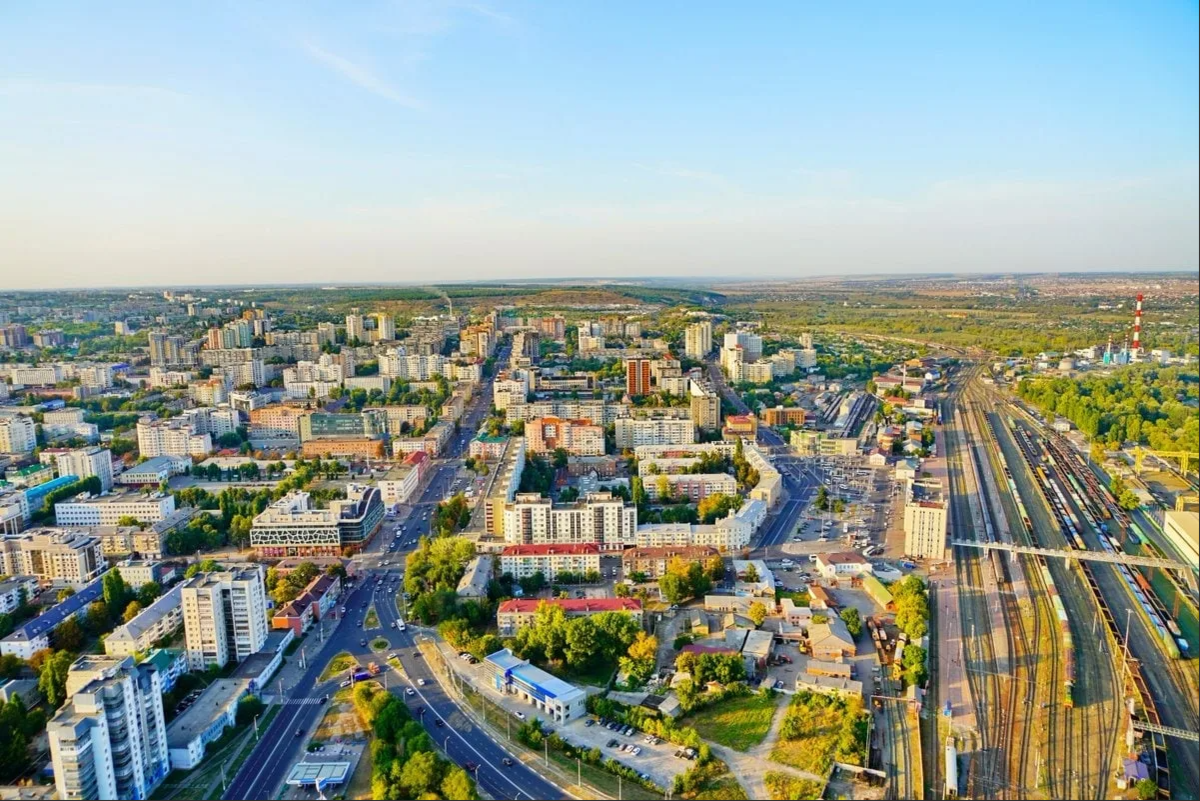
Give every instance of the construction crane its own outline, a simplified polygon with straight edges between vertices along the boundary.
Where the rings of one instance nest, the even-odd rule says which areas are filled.
[[[1195,511],[1200,505],[1200,494],[1194,493],[1185,493],[1177,495],[1175,506],[1175,511]]]
[[[1135,471],[1139,476],[1142,472],[1144,460],[1147,455],[1152,455],[1161,459],[1178,459],[1180,463],[1180,473],[1186,478],[1189,472],[1189,466],[1193,460],[1197,458],[1196,454],[1185,451],[1156,451],[1139,447],[1134,450],[1135,464]]]

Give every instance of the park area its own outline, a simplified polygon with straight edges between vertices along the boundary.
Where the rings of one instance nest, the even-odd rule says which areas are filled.
[[[769,731],[780,698],[756,693],[722,701],[703,709],[684,721],[685,725],[691,725],[703,738],[739,751],[745,751],[763,742]]]
[[[773,760],[798,769],[825,777],[835,761],[853,765],[863,765],[866,751],[868,723],[861,698],[847,698],[804,692],[794,694],[781,726],[779,739],[770,755]]]

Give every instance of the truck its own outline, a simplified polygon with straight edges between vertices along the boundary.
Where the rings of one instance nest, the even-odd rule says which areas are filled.
[[[375,662],[373,661],[368,663],[368,670],[371,675],[377,675],[381,672],[381,667]]]
[[[372,674],[370,671],[363,669],[358,669],[353,673],[352,677],[355,682],[364,681],[372,678]]]

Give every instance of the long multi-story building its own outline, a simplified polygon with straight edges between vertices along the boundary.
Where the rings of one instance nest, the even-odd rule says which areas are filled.
[[[945,555],[947,527],[947,505],[940,481],[919,479],[906,482],[906,496],[904,508],[905,553],[908,557],[932,559],[940,559]]]
[[[81,586],[99,576],[106,568],[100,541],[86,531],[57,528],[31,529],[14,537],[7,537],[0,542],[0,568],[6,575],[33,575],[44,583],[64,583]]]
[[[500,556],[501,573],[510,573],[516,579],[526,578],[540,572],[547,581],[554,581],[559,574],[566,572],[581,576],[590,573],[598,573],[600,569],[600,546],[595,543],[569,543],[565,544],[512,545],[502,549]]]
[[[112,489],[113,483],[112,456],[110,449],[90,447],[56,454],[56,466],[59,475],[74,475],[81,479],[96,476],[100,481],[102,493]]]
[[[299,444],[300,438],[300,421],[311,412],[301,406],[282,404],[273,404],[250,410],[249,415],[249,434],[252,442],[273,442],[282,441]]]
[[[620,550],[635,543],[637,526],[636,507],[607,492],[591,493],[574,504],[555,504],[549,499],[535,493],[517,493],[511,503],[506,503],[504,509],[503,536],[506,542],[513,545],[536,544],[598,543],[602,550]]]
[[[181,415],[181,419],[191,426],[193,432],[200,435],[207,434],[214,440],[226,434],[234,432],[241,426],[241,418],[238,411],[229,407],[219,408],[203,407],[184,410]],[[184,454],[169,454],[173,455],[186,455]]]
[[[182,592],[183,583],[170,589],[128,622],[116,628],[105,638],[104,645],[106,653],[113,656],[129,656],[149,650],[154,643],[173,634],[183,623]]]
[[[695,504],[711,494],[737,495],[737,480],[727,473],[681,474],[664,474],[649,476],[644,480],[644,487],[650,499],[654,501],[660,500],[661,490],[665,487],[673,498],[686,499]]]
[[[604,427],[585,419],[568,420],[555,417],[543,417],[527,421],[525,428],[525,434],[528,450],[533,453],[547,453],[562,448],[572,455],[591,456],[603,455],[605,451]]]
[[[181,419],[157,420],[147,417],[141,417],[137,424],[138,447],[140,455],[148,458],[162,455],[206,457],[212,452],[212,436],[206,433],[197,433],[190,423]]]
[[[775,406],[761,410],[761,416],[764,423],[769,426],[803,426],[807,418],[807,411],[800,407],[793,407]]]
[[[652,360],[648,358],[630,358],[625,361],[626,371],[626,394],[632,397],[649,394],[651,390],[652,375],[651,370]]]
[[[156,492],[149,495],[129,492],[96,496],[82,495],[55,504],[56,525],[63,526],[89,527],[118,525],[123,518],[130,517],[144,523],[157,523],[175,512],[174,495]]]
[[[712,324],[708,320],[687,325],[685,332],[685,354],[688,358],[699,360],[705,358],[712,349],[713,342],[712,335]]]
[[[632,598],[586,598],[584,599],[515,599],[502,602],[498,608],[497,615],[498,632],[501,637],[512,636],[519,629],[532,623],[540,606],[544,604],[561,608],[568,618],[584,617],[607,612],[627,613],[641,626],[643,610],[640,599]]]
[[[181,584],[181,591],[186,648],[190,670],[206,670],[210,665],[225,666],[231,659],[240,662],[263,648],[268,632],[265,587],[260,567],[255,566],[197,575]]]
[[[309,492],[293,491],[268,507],[254,519],[251,529],[251,546],[264,556],[276,557],[321,555],[328,556],[340,555],[344,549],[359,546],[371,538],[378,529],[384,517],[384,506],[379,488],[358,484],[347,484],[347,499],[331,501],[327,509],[314,509]]]
[[[46,726],[57,792],[59,799],[146,799],[163,780],[170,769],[163,704],[163,678],[152,663],[135,664],[131,657],[87,655],[78,658],[69,669],[66,688],[67,702]]]
[[[688,444],[695,442],[696,434],[696,427],[690,417],[617,418],[615,422],[615,444],[618,449],[634,448],[646,445],[665,445]]]

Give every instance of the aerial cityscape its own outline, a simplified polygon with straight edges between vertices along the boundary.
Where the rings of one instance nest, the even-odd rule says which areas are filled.
[[[520,0],[370,0],[349,4],[53,3],[0,11],[0,680],[0,801],[387,800],[1198,799],[1200,794],[1200,12],[1196,3],[883,5],[535,4]]]

